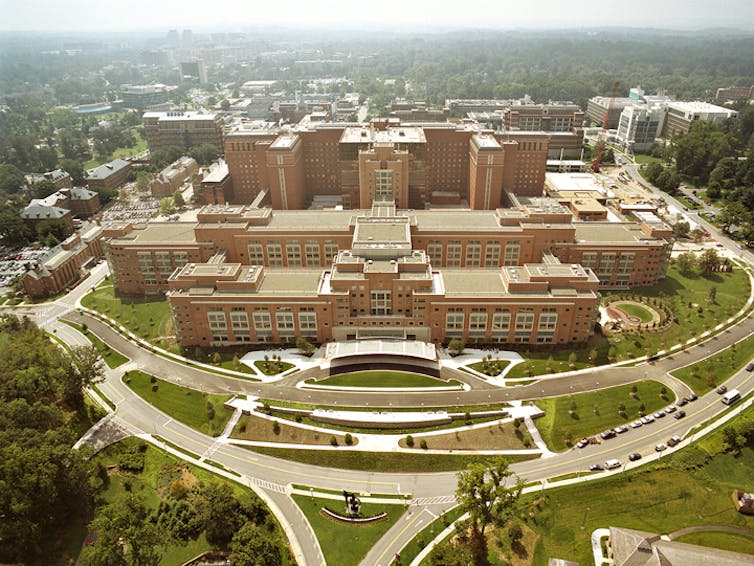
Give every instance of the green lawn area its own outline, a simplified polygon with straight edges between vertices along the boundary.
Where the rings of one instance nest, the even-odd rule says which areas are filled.
[[[264,375],[276,375],[294,367],[294,365],[287,362],[275,360],[258,360],[254,362],[254,366],[258,368]]]
[[[534,422],[548,446],[553,450],[565,450],[567,438],[575,442],[582,437],[594,435],[604,430],[622,424],[626,424],[638,418],[641,405],[645,404],[644,413],[651,413],[670,404],[673,400],[669,391],[666,400],[659,397],[663,387],[660,383],[652,381],[643,381],[633,385],[627,385],[574,395],[535,400],[536,405],[545,411],[545,415]],[[625,418],[618,414],[620,403],[625,404]],[[631,393],[634,385],[637,389],[637,399],[632,398]],[[575,403],[573,414],[568,414],[572,409]]]
[[[674,539],[675,541],[709,547],[751,554],[754,554],[754,537],[749,537],[733,533],[716,531],[704,532],[691,533]]]
[[[410,564],[423,548],[445,529],[447,525],[453,522],[463,514],[463,510],[456,506],[445,513],[444,517],[448,524],[443,522],[441,518],[436,519],[419,532],[404,548],[400,550],[401,561],[405,564]]]
[[[482,456],[447,454],[443,455],[431,454],[423,454],[419,448],[415,453],[380,453],[349,451],[332,451],[258,447],[244,447],[252,451],[280,458],[316,465],[344,469],[361,470],[379,472],[393,472],[410,473],[450,471],[463,469],[472,462],[484,462],[489,460],[490,456]],[[505,456],[511,463],[538,458],[538,455],[523,455],[521,456]]]
[[[170,383],[156,378],[140,371],[130,371],[124,377],[124,382],[141,397],[157,408],[179,421],[201,432],[215,436],[220,435],[233,412],[222,406],[231,396],[209,394]],[[152,390],[157,385],[157,391]]]
[[[743,270],[736,268],[731,273],[714,273],[709,278],[693,274],[688,276],[680,274],[675,265],[671,265],[668,269],[666,278],[657,285],[637,288],[630,293],[624,292],[617,293],[604,292],[606,298],[616,295],[630,299],[633,295],[650,304],[654,301],[661,302],[669,306],[675,314],[677,322],[672,323],[668,329],[660,333],[644,332],[615,335],[606,340],[602,337],[600,345],[595,346],[598,351],[600,363],[603,358],[611,357],[616,360],[628,359],[665,349],[715,327],[743,308],[750,291],[749,279]],[[709,292],[713,286],[716,290],[716,297],[714,302],[709,301]]]
[[[654,156],[641,154],[634,154],[634,161],[639,164],[647,164],[657,162],[662,163],[662,159]]]
[[[175,343],[174,332],[168,302],[164,296],[139,298],[131,297],[125,298],[115,297],[112,285],[103,286],[88,294],[81,301],[83,306],[98,311],[115,320],[135,334],[158,346],[166,348]]]
[[[634,303],[616,302],[611,305],[621,310],[630,316],[632,316],[640,319],[641,323],[645,324],[652,321],[652,315],[646,308]]]
[[[143,152],[148,148],[146,139],[142,137],[137,128],[131,128],[135,141],[134,145],[117,149],[109,156],[103,160],[95,156],[96,157],[84,163],[82,167],[86,170],[93,168],[117,158],[128,158]]]
[[[64,323],[84,333],[85,335],[97,349],[109,368],[113,369],[125,364],[129,359],[113,349],[106,344],[95,335],[88,331],[89,330],[84,331],[81,325],[71,322],[63,320]]]
[[[715,432],[694,445],[636,470],[606,479],[545,491],[545,501],[536,506],[532,504],[541,494],[524,497],[524,508],[535,512],[534,521],[527,522],[540,536],[534,555],[534,566],[546,566],[549,556],[555,556],[588,564],[593,563],[589,535],[597,527],[617,526],[658,533],[670,533],[688,526],[709,524],[734,526],[754,530],[754,517],[737,513],[730,498],[733,488],[754,491],[754,450],[750,446],[738,457],[720,452],[723,443],[721,432]],[[754,412],[749,408],[736,422],[754,419]],[[713,447],[711,451],[705,451],[705,446]]]
[[[680,379],[689,386],[699,395],[705,394],[727,379],[754,358],[754,336],[750,336],[736,345],[720,351],[706,359],[675,371],[670,374]],[[711,349],[715,349],[713,339]]]
[[[369,550],[405,512],[405,508],[398,504],[384,504],[362,503],[361,512],[363,516],[368,516],[383,512],[387,512],[387,518],[374,523],[362,525],[352,525],[341,523],[322,515],[320,511],[322,507],[327,507],[332,511],[344,513],[344,506],[342,498],[338,500],[313,498],[301,495],[292,495],[293,499],[305,514],[316,535],[321,547],[327,564],[336,565],[357,565]]]
[[[436,387],[459,386],[459,382],[454,380],[444,381],[420,374],[396,371],[363,371],[343,374],[318,381],[307,381],[314,384],[341,387],[388,388],[427,388]]]
[[[569,362],[571,351],[565,350],[546,352],[526,352],[522,354],[526,361],[518,364],[511,368],[505,377],[508,378],[523,378],[533,376],[572,371],[583,369],[592,366],[587,360],[590,351],[581,349],[583,350],[574,350],[577,356],[577,361],[575,361],[572,368]]]

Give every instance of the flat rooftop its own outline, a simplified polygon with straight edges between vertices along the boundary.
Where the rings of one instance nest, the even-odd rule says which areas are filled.
[[[607,192],[597,181],[596,177],[591,173],[561,173],[549,172],[545,174],[545,183],[552,189],[559,191],[582,191],[597,192],[604,196]]]
[[[664,243],[664,240],[658,240],[644,233],[638,224],[626,224],[614,223],[590,222],[588,223],[575,223],[575,240],[578,242],[584,242],[593,243],[597,245],[609,243],[619,243],[624,244],[628,242],[657,242]]]
[[[408,126],[401,126],[397,127],[390,127],[384,130],[379,130],[368,127],[349,127],[345,128],[340,139],[340,143],[354,143],[358,144],[365,143],[426,143],[426,138],[421,128]]]
[[[148,244],[195,244],[194,228],[198,225],[195,223],[165,222],[148,223],[143,229],[136,229],[123,236],[114,239],[114,243],[121,245],[127,245],[130,243],[141,245]]]
[[[473,230],[485,231],[490,230],[504,230],[508,227],[500,227],[495,211],[474,211],[466,209],[453,210],[443,209],[439,210],[413,211],[408,213],[416,218],[418,230],[426,229],[431,230],[441,230],[467,232]],[[518,229],[516,227],[509,228]]]
[[[472,277],[467,269],[444,269],[439,272],[442,279],[446,298],[475,297],[498,297],[508,294],[499,268],[480,269],[474,269]]]

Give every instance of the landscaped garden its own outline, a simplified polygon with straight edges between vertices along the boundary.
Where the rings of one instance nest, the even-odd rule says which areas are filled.
[[[361,503],[361,515],[367,517],[382,512],[387,512],[387,518],[367,524],[349,524],[337,521],[322,514],[321,509],[325,507],[343,514],[344,499],[325,499],[301,495],[292,495],[294,500],[306,516],[318,539],[327,564],[338,565],[357,565],[371,548],[406,511],[400,500],[394,504],[385,504]]]
[[[357,443],[350,435],[335,435],[300,427],[293,424],[286,424],[286,420],[274,421],[251,415],[242,415],[233,432],[232,437],[244,440],[249,440],[295,444],[328,445],[349,445]]]
[[[603,430],[631,422],[644,414],[650,414],[674,402],[672,395],[662,384],[652,381],[644,381],[631,385],[626,385],[573,395],[536,400],[535,405],[545,411],[545,415],[534,421],[543,439],[552,450],[564,450],[581,438],[597,434]]]
[[[206,434],[215,436],[220,435],[233,412],[222,406],[231,396],[209,394],[165,381],[140,371],[130,371],[124,375],[123,380],[132,390],[149,403],[176,420]]]

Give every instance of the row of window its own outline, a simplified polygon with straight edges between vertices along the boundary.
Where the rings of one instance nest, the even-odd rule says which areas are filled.
[[[264,246],[261,241],[253,241],[247,244],[247,249],[250,265],[267,265],[271,267],[283,267],[284,250],[285,252],[286,266],[291,267],[302,267],[302,247],[300,241],[287,241],[284,246],[279,240],[269,240]],[[308,267],[320,267],[322,263],[320,242],[316,240],[306,240],[303,249],[303,257]],[[324,264],[330,264],[338,252],[338,243],[333,240],[326,240],[324,246]],[[265,251],[267,258],[265,262]]]
[[[535,327],[536,313],[531,309],[519,309],[513,316],[510,310],[496,310],[490,318],[488,311],[481,309],[475,309],[470,312],[468,318],[468,326],[466,326],[466,313],[461,309],[449,309],[446,314],[446,335],[450,337],[460,337],[466,329],[470,337],[483,338],[488,332],[493,339],[507,338],[513,326],[515,341],[528,342]],[[536,326],[538,337],[552,337],[557,327],[558,315],[556,309],[547,308],[540,311]]]
[[[482,241],[469,241],[465,247],[465,267],[498,267],[500,264],[501,246],[500,242],[486,242],[484,249],[484,261],[482,265]],[[461,267],[462,261],[463,243],[458,240],[451,240],[444,246],[442,241],[430,241],[426,249],[432,263],[436,265],[445,265],[449,267]],[[510,266],[518,265],[520,257],[521,246],[518,241],[510,241],[505,244],[503,251],[503,265]],[[443,252],[445,252],[445,262],[443,262]]]
[[[273,315],[274,317],[275,327],[280,337],[293,337],[298,329],[299,336],[312,337],[317,337],[317,317],[314,309],[302,308],[295,314],[293,309],[283,307],[275,309],[274,314],[267,308],[254,308],[251,313],[251,324],[248,313],[244,307],[233,307],[229,313],[220,307],[211,307],[206,314],[213,341],[228,341],[228,314],[230,315],[230,326],[236,341],[250,341],[252,327],[258,339],[272,337],[273,329]],[[299,323],[296,327],[296,318]]]

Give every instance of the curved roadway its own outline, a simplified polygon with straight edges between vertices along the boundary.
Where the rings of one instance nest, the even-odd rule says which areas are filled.
[[[93,333],[132,360],[126,365],[108,373],[99,389],[116,404],[114,422],[135,434],[157,435],[188,452],[207,457],[238,473],[270,502],[285,527],[299,562],[312,565],[323,563],[321,551],[302,513],[285,492],[285,485],[295,483],[336,490],[346,489],[360,492],[413,494],[413,502],[407,515],[397,522],[366,556],[362,564],[389,564],[398,550],[439,513],[453,506],[456,477],[454,472],[424,474],[378,473],[325,468],[283,460],[249,451],[203,434],[173,420],[134,394],[120,379],[125,369],[142,369],[166,380],[214,393],[261,395],[270,398],[332,405],[398,407],[493,403],[562,395],[646,379],[662,381],[677,394],[685,394],[685,386],[666,372],[700,360],[750,335],[754,330],[751,314],[734,326],[700,345],[693,346],[654,363],[622,368],[600,368],[565,377],[545,379],[528,385],[499,389],[477,380],[471,390],[462,392],[382,393],[335,392],[297,389],[293,383],[307,377],[307,372],[298,373],[294,379],[268,384],[209,373],[154,354],[137,346],[95,318],[74,312],[75,302],[106,274],[106,264],[93,269],[93,276],[64,298],[48,304],[12,309],[16,313],[34,316],[40,326],[51,329],[69,344],[85,343],[86,338],[57,319],[63,315],[86,322]],[[676,434],[683,436],[725,409],[714,392],[685,407],[687,417],[678,421],[668,417],[600,444],[566,451],[547,458],[517,463],[510,467],[527,483],[586,471],[590,464],[614,458],[624,461],[630,452],[653,453],[654,445]],[[726,382],[729,388],[738,388],[745,395],[754,390],[754,374],[741,371]],[[455,377],[469,378],[464,374]]]

